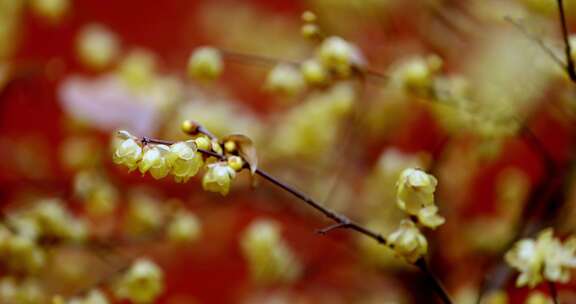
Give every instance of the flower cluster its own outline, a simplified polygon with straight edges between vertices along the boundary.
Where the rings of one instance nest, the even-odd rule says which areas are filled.
[[[255,152],[249,139],[240,135],[229,136],[220,142],[216,139],[212,139],[202,134],[191,140],[173,143],[169,145],[152,143],[141,141],[126,131],[120,131],[119,135],[123,140],[117,147],[113,155],[114,162],[126,166],[131,171],[137,168],[143,174],[149,172],[153,178],[160,179],[170,175],[174,176],[175,182],[186,182],[198,173],[200,169],[204,167],[206,171],[202,181],[203,188],[208,191],[227,195],[232,181],[235,177],[237,172],[245,168],[245,164],[255,171]],[[189,134],[197,134],[198,126],[186,120],[182,125],[183,131]]]
[[[437,182],[435,177],[419,169],[408,168],[401,173],[396,185],[397,191],[397,204],[400,209],[410,216],[410,218],[402,220],[399,227],[388,236],[388,242],[390,247],[394,250],[397,255],[402,257],[411,263],[415,262],[427,253],[428,245],[426,238],[421,232],[418,225],[434,229],[445,222],[444,218],[437,214],[438,208],[434,203],[434,194]]]
[[[45,303],[46,299],[45,291],[42,287],[41,283],[36,279],[28,278],[20,280],[14,277],[4,276],[0,281],[0,303]]]
[[[569,281],[571,269],[576,268],[576,238],[572,237],[563,243],[558,239],[553,237],[553,229],[549,228],[539,233],[537,239],[523,239],[517,242],[511,250],[505,254],[505,261],[512,267],[518,270],[520,274],[515,284],[519,287],[527,285],[531,287],[535,286],[544,280],[551,282],[558,282],[565,283]]]

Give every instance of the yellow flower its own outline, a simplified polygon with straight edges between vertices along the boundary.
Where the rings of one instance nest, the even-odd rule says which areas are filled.
[[[103,292],[97,289],[94,289],[89,292],[86,296],[79,298],[73,298],[66,302],[68,304],[106,304],[110,303]]]
[[[226,195],[229,191],[230,185],[232,180],[235,176],[235,171],[225,162],[221,162],[217,163],[208,165],[208,170],[204,176],[202,183],[204,190],[214,192],[218,192],[222,195]]]
[[[410,220],[401,220],[399,228],[390,234],[388,237],[389,246],[394,250],[397,255],[404,258],[410,263],[415,263],[420,258],[427,254],[428,247],[427,240],[414,223]]]
[[[576,267],[576,238],[571,238],[562,244],[560,240],[553,237],[553,230],[550,228],[540,232],[536,240],[528,239],[523,239],[517,242],[511,250],[506,254],[505,259],[508,264],[519,271],[520,275],[515,284],[520,287],[526,285],[533,287],[540,283],[544,279],[551,282],[559,282],[564,283],[569,281],[570,277],[570,270]]]
[[[30,2],[32,10],[37,14],[53,22],[60,21],[65,14],[69,11],[71,5],[70,0],[32,0]]]
[[[401,174],[396,184],[397,192],[397,204],[400,209],[411,215],[417,216],[420,223],[425,226],[433,229],[445,222],[445,219],[437,214],[438,208],[434,203],[434,193],[437,185],[437,181],[435,177],[419,169],[414,169],[410,168],[404,170]]]
[[[261,284],[270,284],[284,282],[290,282],[296,279],[301,272],[301,265],[286,242],[282,239],[280,227],[277,222],[270,220],[256,220],[246,229],[241,238],[241,247],[243,255],[247,261],[253,280]]]
[[[218,77],[222,72],[223,68],[223,64],[220,52],[216,49],[211,47],[201,47],[194,51],[190,57],[188,63],[188,74],[192,77],[197,78],[203,80],[212,80]]]
[[[300,69],[302,75],[307,83],[314,85],[322,84],[326,83],[328,78],[328,74],[325,68],[318,61],[314,59],[309,60],[305,61],[301,64]]]
[[[193,214],[188,212],[180,211],[175,215],[173,219],[167,227],[167,231],[168,239],[175,242],[189,242],[197,240],[200,236],[201,232],[201,226],[198,217]]]
[[[538,248],[536,241],[529,239],[524,239],[519,241],[518,241],[510,251],[506,253],[505,258],[506,262],[521,273],[516,282],[516,286],[520,287],[527,285],[533,287],[540,283],[543,280],[541,272],[543,264],[542,263],[542,255]]]
[[[77,39],[76,46],[77,54],[82,63],[90,68],[97,70],[100,70],[110,65],[116,58],[120,52],[120,48],[118,38],[110,31],[101,25],[97,24],[90,24],[82,29]]]
[[[305,82],[303,77],[299,70],[294,66],[290,64],[277,64],[269,73],[266,82],[266,88],[271,91],[277,93],[286,95],[291,96],[295,95],[301,92],[305,87]]]
[[[169,174],[172,168],[169,155],[170,151],[169,147],[165,145],[154,145],[146,149],[139,164],[139,169],[142,174],[144,174],[149,171],[153,178],[157,179],[161,179]]]
[[[126,165],[129,169],[130,172],[138,167],[138,163],[142,157],[142,149],[133,137],[126,132],[123,133],[120,133],[120,136],[129,136],[120,144],[116,150],[113,155],[113,161],[117,164]]]
[[[340,37],[333,36],[325,39],[319,47],[317,56],[321,63],[327,68],[334,71],[340,75],[345,77],[349,76],[352,67],[358,67],[364,65],[364,60],[360,52],[356,47]]]
[[[117,283],[115,290],[115,295],[121,299],[127,299],[135,303],[153,303],[163,290],[163,271],[154,263],[147,259],[138,259],[124,275],[120,279]]]
[[[186,182],[197,173],[204,163],[202,155],[197,149],[193,141],[188,141],[184,142],[178,142],[170,146],[170,152],[169,157],[171,157],[170,163],[172,163],[172,169],[171,173],[174,175],[176,182]]]
[[[551,298],[550,298],[545,294],[539,291],[534,291],[529,294],[525,302],[523,303],[528,304],[553,304],[553,302]]]
[[[549,244],[549,246],[545,252],[544,259],[545,263],[543,275],[548,281],[566,283],[570,280],[571,269],[576,267],[576,238],[572,237],[563,244],[557,239],[553,239]]]

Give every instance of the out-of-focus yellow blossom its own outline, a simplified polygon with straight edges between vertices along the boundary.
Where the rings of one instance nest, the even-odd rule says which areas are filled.
[[[315,13],[309,10],[307,10],[303,12],[301,16],[302,21],[308,23],[312,23],[316,21],[317,19],[317,17]]]
[[[46,293],[42,285],[37,280],[30,278],[25,279],[19,282],[14,277],[3,277],[0,281],[0,302],[10,304],[39,304],[46,303],[47,297]]]
[[[320,85],[326,83],[328,79],[328,73],[322,64],[321,64],[315,59],[310,59],[303,62],[300,66],[300,71],[306,82],[311,85]]]
[[[129,207],[125,220],[125,228],[130,235],[141,236],[155,232],[161,227],[164,217],[159,205],[160,203],[152,196],[145,194],[135,194],[129,198],[130,202]]]
[[[167,236],[170,241],[179,242],[183,243],[196,241],[201,235],[201,226],[200,221],[197,216],[189,212],[179,211],[174,217],[167,227]]]
[[[569,280],[571,268],[576,268],[576,238],[572,238],[568,240],[563,244],[558,239],[554,238],[552,229],[546,229],[539,234],[536,240],[530,239],[523,239],[517,242],[511,250],[505,254],[505,259],[508,264],[519,271],[520,275],[515,284],[520,287],[526,285],[533,287],[540,283],[544,279],[551,282],[559,282],[564,283]]]
[[[218,192],[223,196],[228,194],[230,188],[231,182],[235,177],[236,173],[234,169],[232,169],[228,163],[224,162],[219,162],[212,164],[208,165],[208,169],[206,173],[203,178],[202,183],[204,190],[212,192]]]
[[[87,213],[94,216],[99,216],[111,213],[115,208],[119,199],[119,194],[117,189],[101,174],[94,171],[79,171],[74,178],[74,191],[75,195],[82,199],[85,205]]]
[[[136,89],[141,89],[151,85],[156,77],[155,71],[156,67],[156,57],[149,51],[142,49],[135,49],[130,52],[121,62],[118,68],[118,72],[120,76],[127,84],[129,86]]]
[[[482,299],[481,304],[508,304],[509,302],[508,295],[505,290],[503,290],[497,289],[499,290],[494,290],[487,293]]]
[[[38,202],[36,206],[30,211],[30,215],[36,220],[41,229],[42,235],[54,237],[75,242],[84,240],[88,234],[86,223],[76,218],[63,206],[63,202],[57,199],[46,199]]]
[[[399,208],[409,214],[417,216],[420,224],[433,229],[445,222],[444,218],[437,214],[438,208],[434,203],[434,193],[437,185],[437,181],[435,177],[421,170],[410,168],[404,170],[401,174],[396,185],[397,191],[397,203]]]
[[[85,137],[72,137],[65,140],[60,147],[60,158],[65,167],[75,170],[83,169],[95,166],[99,160],[101,147],[93,138]]]
[[[193,51],[190,57],[188,63],[188,67],[187,67],[189,76],[201,80],[212,80],[219,77],[223,70],[224,65],[222,60],[222,56],[219,50],[211,47],[201,47]]]
[[[148,259],[142,258],[135,261],[127,272],[120,278],[115,287],[114,292],[117,298],[130,300],[131,302],[139,304],[149,303],[153,303],[162,292],[164,288],[163,277],[163,272],[155,263]]]
[[[138,167],[138,163],[142,158],[143,153],[142,148],[136,140],[137,139],[125,131],[120,131],[119,135],[123,140],[118,146],[116,150],[113,155],[113,161],[117,164],[124,165],[129,168],[129,171],[133,171]]]
[[[436,74],[442,66],[442,61],[439,57],[433,56],[426,58],[418,57],[410,59],[398,66],[392,74],[395,81],[398,81],[401,86],[409,93],[421,97],[428,97],[432,95],[434,78]]]
[[[197,151],[197,147],[193,141],[187,141],[185,142],[178,142],[170,146],[170,152],[168,156],[171,160],[168,162],[172,164],[172,169],[171,173],[174,177],[176,182],[187,182],[191,177],[195,176],[204,163],[203,158],[201,153]]]
[[[109,301],[103,292],[99,290],[95,289],[96,290],[91,290],[87,295],[81,298],[73,298],[66,302],[66,304],[106,304],[110,303]]]
[[[5,59],[11,58],[10,57],[18,46],[20,38],[20,29],[23,24],[22,19],[26,1],[22,0],[0,0],[0,39],[3,43],[0,46],[0,65],[6,64]],[[1,85],[5,83],[5,79],[0,82],[0,90],[3,86]],[[7,76],[7,70],[0,72],[0,74],[5,73],[4,77]],[[7,64],[3,67],[7,68]]]
[[[88,67],[95,70],[101,70],[111,65],[118,57],[120,50],[120,44],[118,38],[109,30],[102,25],[98,24],[91,24],[82,28],[77,38],[76,45],[77,54],[81,62]]]
[[[71,7],[70,0],[31,0],[30,3],[32,9],[36,14],[45,18],[53,22],[59,21],[67,12]]]
[[[301,32],[302,36],[308,39],[311,39],[316,38],[320,36],[320,29],[318,25],[316,24],[304,24],[301,28]]]
[[[525,304],[553,304],[553,300],[545,294],[539,291],[535,291],[530,293],[524,303]]]
[[[356,92],[352,84],[348,82],[343,82],[335,85],[326,91],[310,94],[305,101],[292,109],[282,117],[276,131],[272,144],[275,154],[282,157],[289,156],[307,156],[311,157],[323,155],[324,152],[332,148],[338,135],[339,127],[339,123],[343,117],[350,112],[356,97]]]
[[[25,237],[17,235],[10,235],[9,237],[2,241],[2,252],[0,252],[0,256],[10,269],[32,273],[37,272],[45,266],[46,260],[46,256],[43,250],[37,245],[35,241]]]
[[[391,233],[387,238],[389,246],[392,248],[397,255],[405,259],[410,263],[415,263],[420,258],[426,255],[428,250],[428,244],[425,237],[411,220],[404,219],[400,224],[397,230]]]
[[[269,220],[258,220],[250,224],[241,237],[241,246],[243,254],[247,261],[252,278],[258,283],[263,284],[284,283],[293,281],[298,277],[301,271],[301,266],[292,252],[281,236],[279,223]]]
[[[352,67],[362,67],[364,64],[364,59],[358,48],[341,38],[336,36],[332,36],[325,39],[319,47],[317,55],[320,62],[328,69],[335,72],[339,75],[343,77],[349,76],[352,69]]]
[[[171,158],[170,156],[171,152],[169,147],[165,145],[154,145],[145,147],[144,152],[142,159],[139,164],[139,171],[143,174],[149,171],[152,177],[156,179],[160,179],[165,177],[171,172],[172,168]]]
[[[305,82],[303,77],[298,68],[291,64],[286,64],[282,63],[275,66],[269,73],[266,80],[265,88],[270,91],[276,93],[284,95],[291,96],[295,95],[303,91],[305,87]]]

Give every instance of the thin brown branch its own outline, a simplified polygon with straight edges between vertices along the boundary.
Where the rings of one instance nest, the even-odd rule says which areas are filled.
[[[294,196],[304,203],[334,222],[334,224],[318,231],[320,234],[326,234],[336,229],[347,229],[355,231],[372,239],[382,245],[388,245],[386,238],[381,234],[370,229],[358,223],[351,220],[347,217],[328,208],[323,206],[302,192],[283,182],[261,169],[256,169],[255,173],[273,184]],[[424,259],[420,259],[415,264],[428,278],[434,290],[440,297],[445,304],[450,304],[452,303],[448,295],[437,278],[429,269]],[[161,144],[170,145],[174,142],[145,137],[140,140],[144,144]],[[199,149],[197,150],[203,154],[215,157],[220,160],[226,160],[226,156],[210,151]]]
[[[283,59],[280,59],[258,55],[242,53],[234,51],[219,49],[225,58],[233,62],[236,62],[242,64],[246,64],[268,68],[269,68],[281,63],[298,66],[301,65],[299,61]],[[362,76],[373,82],[380,85],[384,82],[388,82],[389,78],[388,76],[377,71],[372,70],[367,68],[365,69],[356,68],[355,71]]]
[[[576,83],[576,73],[574,61],[571,55],[572,51],[569,39],[568,29],[566,20],[563,0],[557,0],[561,26],[562,32],[562,36],[564,43],[564,47],[566,59],[566,63],[565,68],[567,73],[572,81]]]
[[[566,65],[562,59],[547,45],[545,43],[542,39],[536,36],[531,33],[520,23],[509,16],[505,16],[504,19],[509,22],[517,28],[522,34],[535,43],[554,61],[557,65],[563,69],[566,69]]]
[[[436,293],[440,296],[442,301],[445,303],[451,303],[451,299],[449,298],[448,294],[445,290],[440,282],[429,268],[427,263],[425,259],[423,258],[418,259],[415,264],[423,273],[427,274],[427,277],[431,285]]]
[[[552,296],[553,302],[555,304],[559,304],[558,296],[557,291],[556,284],[553,282],[548,281],[548,286],[550,293],[551,298]]]

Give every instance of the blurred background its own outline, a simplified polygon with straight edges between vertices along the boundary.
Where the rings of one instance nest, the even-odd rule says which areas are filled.
[[[8,250],[0,245],[0,303],[50,303],[51,296],[75,297],[98,288],[113,303],[121,303],[114,288],[132,262],[144,258],[159,267],[161,290],[151,303],[433,303],[435,297],[423,275],[374,241],[348,231],[335,231],[323,237],[314,231],[331,224],[292,197],[262,180],[252,189],[249,175],[241,173],[227,196],[203,191],[198,177],[180,185],[169,178],[157,180],[112,164],[115,131],[123,128],[133,134],[171,140],[186,139],[179,126],[185,118],[197,121],[219,136],[237,133],[248,135],[256,143],[261,167],[331,208],[388,235],[403,218],[395,202],[397,176],[406,167],[421,167],[439,179],[436,201],[447,224],[427,233],[430,265],[457,303],[475,303],[480,289],[487,289],[486,303],[545,303],[546,285],[533,290],[514,288],[516,274],[502,264],[502,256],[514,240],[552,226],[562,238],[575,232],[576,199],[571,179],[576,89],[540,42],[565,61],[555,0],[303,0],[299,1],[77,0],[0,0],[0,205],[4,225],[35,241]],[[322,34],[340,36],[360,48],[366,77],[316,86],[290,85],[286,95],[271,86],[269,72],[280,62],[301,62],[313,57],[319,42],[302,36],[302,12],[313,11]],[[187,70],[189,56],[200,46],[213,46],[223,53],[224,71],[214,82],[191,78]],[[575,280],[558,288],[563,303],[576,303]],[[570,27],[576,34],[576,1],[565,1]],[[32,214],[58,218],[60,222],[31,223]]]

